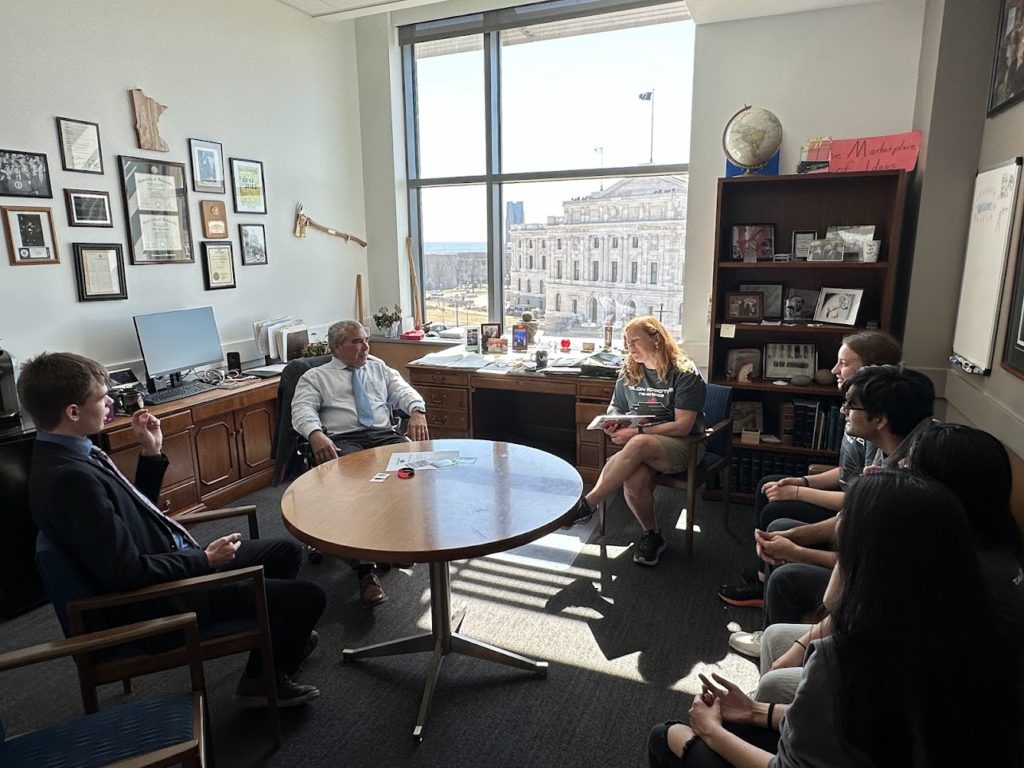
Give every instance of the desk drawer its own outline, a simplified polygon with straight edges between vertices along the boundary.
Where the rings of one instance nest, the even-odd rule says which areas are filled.
[[[176,515],[188,511],[199,504],[198,490],[195,482],[190,482],[161,493],[158,502],[159,508],[166,513]]]
[[[466,410],[468,399],[468,390],[444,387],[426,386],[421,386],[417,389],[423,397],[429,411],[436,407],[460,410]]]
[[[597,404],[581,403],[577,402],[575,406],[575,417],[576,423],[584,427],[592,421],[597,416],[607,413],[607,405],[603,404]]]
[[[578,394],[579,398],[598,399],[609,403],[614,392],[615,385],[614,381],[601,382],[585,381],[580,380],[578,384]]]
[[[433,369],[424,370],[411,367],[410,371],[412,383],[432,384],[467,387],[469,386],[469,372],[455,372]]]
[[[432,430],[435,426],[450,429],[459,429],[464,430],[468,428],[468,421],[466,410],[461,411],[446,409],[433,409],[428,411],[426,415],[428,425]]]
[[[601,468],[600,459],[599,448],[598,444],[580,443],[577,446],[577,465],[580,467],[594,467]],[[605,460],[609,459],[613,455],[619,451],[621,447],[610,442],[606,447]]]
[[[467,439],[472,437],[467,429],[453,429],[431,426],[429,433],[431,439]]]
[[[107,445],[106,450],[111,453],[128,447],[137,446],[138,442],[131,427],[108,432],[104,434]],[[188,410],[161,417],[161,428],[165,437],[185,430],[192,426],[192,415]]]

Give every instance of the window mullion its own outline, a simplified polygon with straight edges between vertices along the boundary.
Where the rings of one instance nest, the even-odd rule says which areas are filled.
[[[502,234],[502,188],[498,180],[501,170],[501,108],[500,41],[499,32],[484,33],[484,61],[486,153],[486,177],[488,280],[488,316],[490,321],[500,321],[503,309]]]

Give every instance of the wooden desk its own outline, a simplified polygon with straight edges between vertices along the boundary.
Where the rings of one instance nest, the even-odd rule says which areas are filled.
[[[595,483],[603,464],[599,449],[599,440],[606,440],[605,453],[610,456],[622,448],[605,439],[602,432],[585,429],[593,417],[606,412],[614,390],[615,380],[537,373],[497,373],[414,364],[409,365],[410,381],[424,398],[427,406],[427,418],[431,436],[438,438],[474,438],[510,441],[530,445],[552,453],[574,464],[586,483]]]
[[[161,420],[164,437],[163,450],[170,462],[161,490],[159,502],[162,509],[174,515],[223,506],[269,484],[273,473],[273,434],[277,423],[276,404],[278,382],[276,378],[260,379],[231,390],[215,389],[176,401],[150,406],[149,410]],[[98,441],[128,478],[134,478],[139,451],[129,417],[118,417],[103,428]]]
[[[295,480],[281,499],[284,525],[299,539],[327,553],[364,560],[390,562],[426,562],[430,563],[431,632],[357,649],[343,650],[343,660],[429,651],[433,653],[413,736],[420,740],[444,655],[458,653],[546,675],[547,664],[464,636],[452,628],[449,561],[480,556],[509,549],[534,540],[560,526],[569,517],[582,492],[582,478],[569,464],[539,450],[514,444],[476,440],[434,440],[361,451],[315,467]],[[394,473],[383,483],[368,482],[373,475],[384,470],[392,452],[458,450],[461,456],[475,457],[476,463],[434,470],[420,470],[410,479],[400,479]]]

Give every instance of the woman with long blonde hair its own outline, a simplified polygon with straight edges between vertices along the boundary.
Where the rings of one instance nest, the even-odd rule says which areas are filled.
[[[660,321],[652,316],[636,317],[627,323],[623,332],[627,356],[608,409],[608,414],[628,414],[646,417],[634,426],[617,423],[606,424],[604,430],[622,449],[608,460],[594,488],[581,499],[575,522],[583,522],[591,517],[599,504],[621,487],[630,509],[644,530],[632,556],[635,563],[647,566],[656,565],[666,546],[654,513],[655,475],[678,472],[686,467],[692,444],[682,439],[691,434],[699,434],[704,428],[703,406],[707,387],[695,365],[676,344]]]

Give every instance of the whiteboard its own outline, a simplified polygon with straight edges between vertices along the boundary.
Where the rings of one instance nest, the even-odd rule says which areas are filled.
[[[954,355],[967,360],[978,373],[987,373],[991,370],[1000,301],[1008,257],[1022,158],[1016,158],[1007,163],[979,173],[976,178],[953,347]]]

